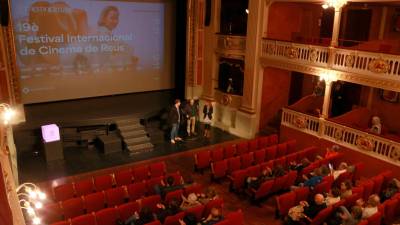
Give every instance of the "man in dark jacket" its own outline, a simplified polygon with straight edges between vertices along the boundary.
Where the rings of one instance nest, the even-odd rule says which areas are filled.
[[[170,135],[170,139],[172,144],[175,144],[177,140],[178,141],[182,140],[178,135],[180,120],[181,122],[181,116],[180,105],[181,103],[179,99],[176,99],[175,102],[174,106],[171,109],[169,113],[169,121],[172,127]]]

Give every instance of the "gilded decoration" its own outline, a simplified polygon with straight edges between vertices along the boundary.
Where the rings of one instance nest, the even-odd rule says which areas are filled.
[[[309,59],[314,62],[315,61],[316,61],[318,57],[318,53],[316,49],[314,48],[310,48],[310,50]]]
[[[366,137],[358,137],[356,141],[356,144],[359,149],[367,151],[372,151],[374,147],[374,145],[373,140],[370,139]]]
[[[368,67],[368,68],[371,72],[378,73],[384,73],[388,72],[390,66],[389,65],[387,61],[381,58],[380,58],[372,60],[369,64]]]
[[[294,122],[295,122],[295,126],[301,129],[302,129],[306,128],[307,124],[307,120],[306,120],[305,116],[297,116]]]
[[[231,96],[227,94],[223,94],[222,98],[221,99],[221,104],[226,106],[231,104],[232,102],[232,98]]]
[[[299,49],[294,47],[289,47],[286,49],[285,56],[288,58],[293,59],[298,57],[299,53]]]
[[[352,67],[354,65],[355,61],[355,54],[353,53],[349,54],[351,55],[346,55],[345,59],[345,63],[346,67]]]
[[[275,51],[276,47],[276,45],[274,44],[268,44],[267,51],[269,55],[273,55]]]
[[[400,160],[400,148],[395,148],[391,151],[390,156],[390,158],[395,161],[396,161]]]
[[[344,131],[342,130],[344,129],[336,129],[334,133],[334,137],[336,141],[338,141],[342,139]]]

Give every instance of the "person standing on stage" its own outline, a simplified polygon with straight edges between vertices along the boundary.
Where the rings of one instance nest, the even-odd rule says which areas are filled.
[[[196,121],[196,117],[198,113],[198,110],[195,104],[193,103],[195,103],[194,99],[190,99],[188,104],[186,104],[185,109],[186,116],[187,120],[187,132],[188,136],[195,135],[197,135],[195,131]]]
[[[179,99],[176,99],[175,102],[174,106],[171,109],[169,113],[169,121],[172,127],[170,135],[170,140],[173,145],[174,143],[175,145],[176,141],[181,141],[182,139],[178,136],[180,120],[181,114],[180,109],[180,105],[181,103]]]
[[[211,102],[207,101],[203,109],[203,111],[204,117],[203,115],[203,120],[205,124],[204,137],[209,138],[210,136],[210,131],[212,120],[213,111],[213,107]]]

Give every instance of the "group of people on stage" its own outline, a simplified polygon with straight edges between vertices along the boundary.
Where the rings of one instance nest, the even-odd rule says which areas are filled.
[[[188,136],[193,136],[197,135],[196,130],[196,124],[199,119],[199,108],[198,104],[195,104],[195,100],[193,99],[188,100],[183,108],[181,106],[181,101],[178,99],[176,99],[173,106],[170,110],[169,115],[169,122],[171,126],[170,139],[171,143],[174,144],[178,141],[182,141],[182,139],[179,135],[179,128],[181,124],[184,124],[184,120],[186,120],[186,130]],[[206,102],[203,108],[203,122],[205,123],[203,136],[209,139],[210,135],[210,131],[213,115],[213,107],[211,102]]]

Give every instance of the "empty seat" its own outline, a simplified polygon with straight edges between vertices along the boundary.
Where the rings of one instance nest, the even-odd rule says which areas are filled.
[[[113,207],[124,203],[127,195],[125,186],[121,187],[119,187],[111,189],[105,191],[106,200],[108,208],[109,207]]]
[[[251,189],[252,193],[252,197],[254,201],[257,201],[269,195],[270,194],[275,181],[273,180],[270,180],[263,182],[257,190]]]
[[[270,160],[270,161],[262,163],[261,165],[260,163],[261,170],[263,170],[267,168],[272,169],[274,165],[274,161],[272,160]]]
[[[296,148],[297,141],[294,139],[295,140],[290,140],[286,142],[287,146],[287,154],[291,154],[296,152],[297,149]]]
[[[111,175],[109,174],[104,175],[98,176],[94,178],[94,182],[96,191],[101,191],[106,190],[112,188],[113,184],[113,179]]]
[[[381,225],[381,223],[382,213],[378,212],[373,215],[367,218],[368,224],[369,225]]]
[[[94,193],[84,196],[84,199],[86,211],[88,213],[95,212],[104,208],[105,206],[105,201],[104,192],[97,192],[95,193]]]
[[[227,174],[228,167],[227,162],[227,160],[221,160],[223,161],[214,162],[211,164],[212,176],[213,179],[219,179],[225,177]]]
[[[269,146],[269,137],[267,136],[261,136],[263,137],[259,137],[258,136],[257,141],[258,148],[265,148]]]
[[[196,184],[196,183],[189,186],[186,186],[184,189],[185,194],[187,197],[190,193],[194,193],[199,194],[203,193],[203,188],[201,184]]]
[[[161,177],[159,176],[164,176],[166,173],[166,169],[167,171],[166,165],[164,161],[161,162],[153,163],[149,165],[150,174],[152,178]]]
[[[126,188],[128,188],[128,192],[130,200],[133,201],[134,201],[141,198],[145,196],[147,192],[147,190],[145,182],[137,182],[132,184],[131,184]]]
[[[374,183],[372,180],[365,180],[367,181],[363,181],[362,185],[364,189],[363,198],[364,199],[368,199],[368,198],[372,193],[373,195]]]
[[[170,216],[168,216],[166,217],[164,222],[163,225],[178,225],[180,224],[179,220],[182,220],[185,215],[185,212],[180,212],[174,215]]]
[[[381,175],[379,175],[372,178],[372,179],[374,183],[373,189],[373,193],[374,193],[379,195],[381,192],[382,186],[384,181],[384,177]]]
[[[289,164],[293,162],[297,162],[297,154],[295,153],[293,153],[286,156],[287,165],[288,164]]]
[[[258,143],[257,139],[253,139],[253,140],[248,141],[248,145],[249,151],[254,151],[258,150]]]
[[[290,208],[296,205],[296,196],[295,192],[290,192],[283,194],[276,197],[277,209],[279,213],[280,216],[283,217],[287,215]]]
[[[134,181],[137,182],[147,180],[149,177],[149,171],[148,166],[140,166],[132,169],[134,178]]]
[[[286,157],[281,157],[279,158],[274,160],[274,167],[280,166],[284,168],[286,167]]]
[[[91,214],[82,215],[71,219],[71,225],[96,225],[96,220],[95,215],[91,213]]]
[[[235,156],[236,152],[236,146],[231,144],[224,146],[224,155],[225,159],[230,158]]]
[[[42,221],[47,224],[51,224],[62,220],[62,213],[61,208],[59,203],[53,203],[45,205],[39,212],[40,216],[42,217]]]
[[[156,177],[158,178],[153,178],[146,181],[146,183],[147,193],[151,195],[154,194],[156,194],[156,189],[155,191],[156,186],[162,186],[164,178],[165,177]]]
[[[117,223],[118,217],[118,213],[117,209],[113,208],[106,208],[95,213],[96,217],[97,225],[114,225]]]
[[[66,219],[67,219],[82,215],[84,214],[84,205],[81,197],[77,197],[77,198],[68,199],[68,200],[62,202],[62,207],[65,220]]]
[[[156,212],[157,210],[157,204],[161,202],[161,197],[158,195],[154,195],[146,197],[142,199],[141,200],[141,208],[146,207],[150,208],[153,212]]]
[[[226,220],[230,221],[229,222],[229,225],[243,225],[244,223],[244,216],[242,210],[238,209],[240,210],[238,210],[234,212],[230,212],[230,213],[226,215]]]
[[[310,193],[310,189],[307,187],[300,187],[302,188],[295,189],[294,192],[296,196],[295,205],[299,204],[300,201],[307,201],[308,198]]]
[[[146,224],[144,225],[161,225],[161,222],[157,220]]]
[[[87,195],[88,194],[93,193],[94,189],[93,181],[92,178],[88,178],[90,179],[82,180],[75,182],[75,189],[77,196]]]
[[[285,183],[283,187],[284,190],[289,190],[290,188],[290,187],[294,185],[297,178],[297,171],[291,171],[287,174],[287,178]]]
[[[328,193],[331,187],[329,183],[325,181],[324,181],[320,183],[316,185],[315,184],[314,191],[316,193]]]
[[[385,224],[391,224],[396,220],[396,216],[400,211],[396,211],[399,210],[400,210],[400,204],[398,199],[389,199],[383,204],[387,205],[385,207],[385,213],[384,218]]]
[[[234,173],[233,172],[238,170],[241,169],[241,158],[237,156],[238,157],[234,157],[227,159],[228,167],[228,174]]]
[[[218,146],[214,148],[211,151],[211,161],[214,162],[220,161],[224,159],[224,150],[222,146]]]
[[[217,198],[212,200],[211,200],[206,204],[204,209],[203,216],[206,217],[210,214],[211,210],[214,207],[223,209],[221,208],[223,208],[223,204],[224,202],[222,198]]]
[[[206,150],[205,151],[201,151],[195,154],[195,169],[197,170],[201,170],[209,167],[210,165],[211,160],[210,151]]]
[[[126,169],[124,170],[120,170],[114,173],[115,183],[116,181],[116,186],[120,186],[127,185],[131,184],[133,180],[132,171],[130,169]]]
[[[205,206],[203,205],[197,205],[199,206],[192,207],[187,209],[186,212],[186,213],[190,213],[194,215],[196,217],[197,221],[201,221],[202,217],[203,217],[203,213]]]
[[[281,157],[286,155],[287,153],[287,144],[285,143],[280,143],[282,144],[278,144],[277,149],[277,157]]]
[[[240,156],[241,160],[241,165],[243,169],[250,167],[252,164],[253,166],[254,160],[254,156],[252,152],[243,154]]]
[[[230,177],[230,190],[233,191],[240,192],[243,188],[245,184],[245,180],[247,176],[248,178],[247,171],[245,170],[238,170],[234,172],[233,172]]]
[[[278,149],[277,148],[276,144],[275,146],[273,146],[265,148],[266,152],[266,156],[265,160],[266,162],[270,160],[274,160],[276,158]]]
[[[266,153],[265,149],[261,149],[254,152],[254,161],[255,159],[254,163],[256,164],[259,164],[263,163],[265,159]]]
[[[257,165],[253,165],[255,166],[251,166],[246,169],[247,176],[252,177],[258,177],[260,176],[262,171],[261,170],[261,166]]]
[[[247,153],[248,153],[249,149],[248,147],[248,143],[247,141],[243,141],[239,143],[236,146],[236,154],[240,156],[241,155]]]
[[[274,193],[279,191],[284,188],[285,185],[288,177],[287,173],[286,175],[280,177],[276,177],[275,179],[274,186],[272,188],[271,192]]]
[[[360,179],[362,172],[363,170],[364,172],[365,164],[362,162],[358,162],[360,163],[356,163],[354,166],[355,170],[354,168],[353,177],[353,182],[354,182]]]
[[[183,190],[176,190],[174,191],[168,192],[165,196],[165,200],[163,201],[167,204],[168,204],[173,200],[175,200],[179,202],[180,204],[182,201]]]
[[[123,204],[122,204],[117,207],[120,219],[123,221],[125,221],[129,218],[135,213],[133,212],[138,212],[138,214],[140,210],[140,206],[138,202],[134,201],[135,202],[130,202]]]
[[[53,188],[55,200],[58,201],[63,201],[74,197],[75,196],[75,192],[73,183],[71,182],[72,183],[68,183],[61,185],[57,186]]]
[[[60,221],[58,222],[53,223],[50,225],[70,225],[69,221]]]
[[[272,134],[274,135],[270,135],[268,138],[269,145],[275,145],[279,143],[279,139],[277,134]]]

